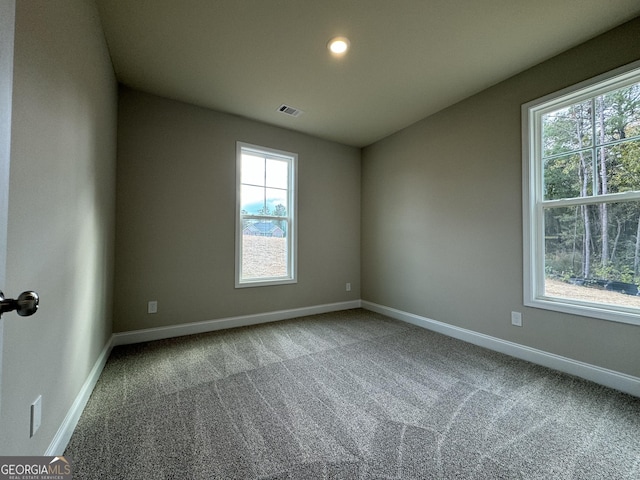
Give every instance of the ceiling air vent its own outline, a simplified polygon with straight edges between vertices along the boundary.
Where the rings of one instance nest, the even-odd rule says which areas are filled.
[[[304,113],[303,111],[287,105],[283,104],[278,108],[278,111],[285,114],[290,116],[297,117],[303,114]]]

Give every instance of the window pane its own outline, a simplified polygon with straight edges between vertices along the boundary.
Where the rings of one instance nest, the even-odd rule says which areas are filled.
[[[268,214],[271,215],[287,216],[287,191],[285,190],[267,188],[266,190],[267,200],[266,198],[267,204]]]
[[[542,116],[542,132],[543,156],[546,157],[566,152],[575,151],[592,145],[592,116],[591,99],[547,114]]]
[[[241,214],[258,215],[264,214],[264,199],[265,189],[261,187],[257,187],[248,185],[241,185],[241,197],[240,202]]]
[[[286,189],[288,188],[288,162],[280,160],[268,159],[266,163],[266,186],[275,188]]]
[[[550,200],[591,196],[593,193],[593,168],[592,155],[590,151],[576,153],[555,157],[544,160],[544,200]]]
[[[600,189],[601,193],[614,193],[640,190],[640,140],[635,140],[597,149]],[[606,172],[603,177],[602,171]],[[605,166],[603,170],[602,162]]]
[[[640,202],[621,202],[615,203],[545,209],[545,296],[624,306],[640,307],[640,296],[638,296],[640,249],[638,241],[640,214]]]
[[[600,96],[595,99],[596,105],[596,137],[598,145],[635,136],[640,135],[640,82],[629,86]]]
[[[243,220],[242,245],[241,279],[244,280],[288,277],[288,258],[286,233],[287,227],[286,221],[282,220],[274,221],[250,220]]]
[[[574,277],[584,277],[583,261],[584,229],[584,207],[576,206],[572,207],[553,208],[545,209],[545,271],[548,276],[565,280]]]
[[[296,187],[294,184],[297,155],[270,149],[264,150],[238,142],[239,152],[237,159],[240,173],[236,180],[239,207],[236,235],[236,288],[296,283],[296,233],[294,213]]]
[[[246,184],[259,185],[264,186],[265,182],[265,161],[263,157],[256,156],[246,153],[242,153],[241,178],[241,183]]]

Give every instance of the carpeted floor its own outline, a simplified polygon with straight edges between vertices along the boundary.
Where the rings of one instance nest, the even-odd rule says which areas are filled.
[[[640,479],[640,399],[360,309],[117,348],[112,353],[64,455],[71,458],[76,479],[402,479],[519,479]]]

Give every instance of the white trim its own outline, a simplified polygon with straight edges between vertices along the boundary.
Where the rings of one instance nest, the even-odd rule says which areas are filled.
[[[603,73],[562,89],[526,103],[525,106],[530,107],[534,106],[546,113],[557,108],[562,108],[573,103],[578,103],[583,100],[596,96],[611,89],[611,85],[616,85],[616,88],[622,88],[636,82],[633,78],[637,73],[633,71],[640,68],[640,59],[632,62],[609,71]],[[562,102],[558,100],[562,97],[565,97]]]
[[[298,282],[297,261],[298,242],[297,237],[298,230],[297,226],[298,220],[297,212],[298,190],[298,154],[294,153],[237,141],[236,146],[236,201],[235,258],[235,288],[257,287],[293,284]],[[282,277],[249,279],[241,279],[241,267],[243,242],[241,206],[242,170],[242,158],[243,152],[252,153],[260,157],[278,159],[287,162],[288,169],[287,202],[287,218],[288,226],[286,235],[287,249],[287,275]],[[265,219],[271,218],[265,215]]]
[[[576,206],[583,205],[594,205],[594,198],[597,198],[598,203],[610,203],[630,201],[636,201],[640,199],[640,191],[628,191],[620,193],[601,194],[596,197],[591,196],[585,197],[565,198],[554,200],[544,200],[542,203],[545,208],[555,208]],[[638,140],[634,140],[635,143]]]
[[[113,334],[103,349],[82,387],[46,451],[44,456],[59,456],[63,454],[67,446],[112,350],[116,346],[169,338],[224,329],[258,324],[329,312],[352,309],[361,307],[361,300],[336,303],[250,315],[164,327],[154,328]]]
[[[586,379],[594,382],[635,396],[640,398],[640,378],[583,362],[501,339],[420,316],[392,308],[366,301],[361,301],[363,308],[455,338],[502,353],[540,365]]]
[[[316,314],[359,308],[363,308],[455,338],[496,351],[586,379],[614,389],[640,397],[640,378],[596,366],[451,325],[424,317],[370,302],[359,300],[350,301],[250,315],[178,325],[140,330],[113,334],[103,349],[82,387],[46,451],[44,456],[58,456],[63,454],[106,363],[113,347],[123,345],[238,327],[277,321]]]
[[[6,281],[8,230],[9,178],[11,159],[12,101],[14,60],[16,0],[9,0],[0,3],[0,152],[0,290],[7,287]],[[3,330],[4,320],[0,318],[0,412],[2,407],[3,337]]]
[[[224,329],[253,325],[305,316],[357,308],[361,307],[361,300],[350,301],[292,309],[212,320],[138,330],[113,334],[113,346],[132,344],[143,342],[209,332]]]
[[[113,344],[113,335],[104,347],[68,412],[50,444],[44,454],[46,456],[59,456],[63,454],[69,442],[84,409],[90,397],[111,352]]]
[[[640,71],[639,60],[524,104],[521,107],[523,218],[523,304],[527,306],[640,326],[639,309],[577,299],[545,296],[544,208],[606,203],[620,201],[633,201],[638,199],[639,192],[635,191],[566,199],[547,200],[543,199],[543,170],[540,150],[542,134],[540,124],[541,116],[549,112],[637,82]],[[589,148],[596,148],[595,144]]]

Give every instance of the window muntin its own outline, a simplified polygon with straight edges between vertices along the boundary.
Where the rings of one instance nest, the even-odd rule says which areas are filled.
[[[640,281],[640,67],[635,64],[530,103],[523,106],[524,207],[525,305],[591,316],[628,323],[640,324],[640,296],[636,295]]]
[[[291,283],[296,282],[296,224],[295,219],[297,154],[237,142],[237,149],[236,271],[236,287],[258,286]]]

